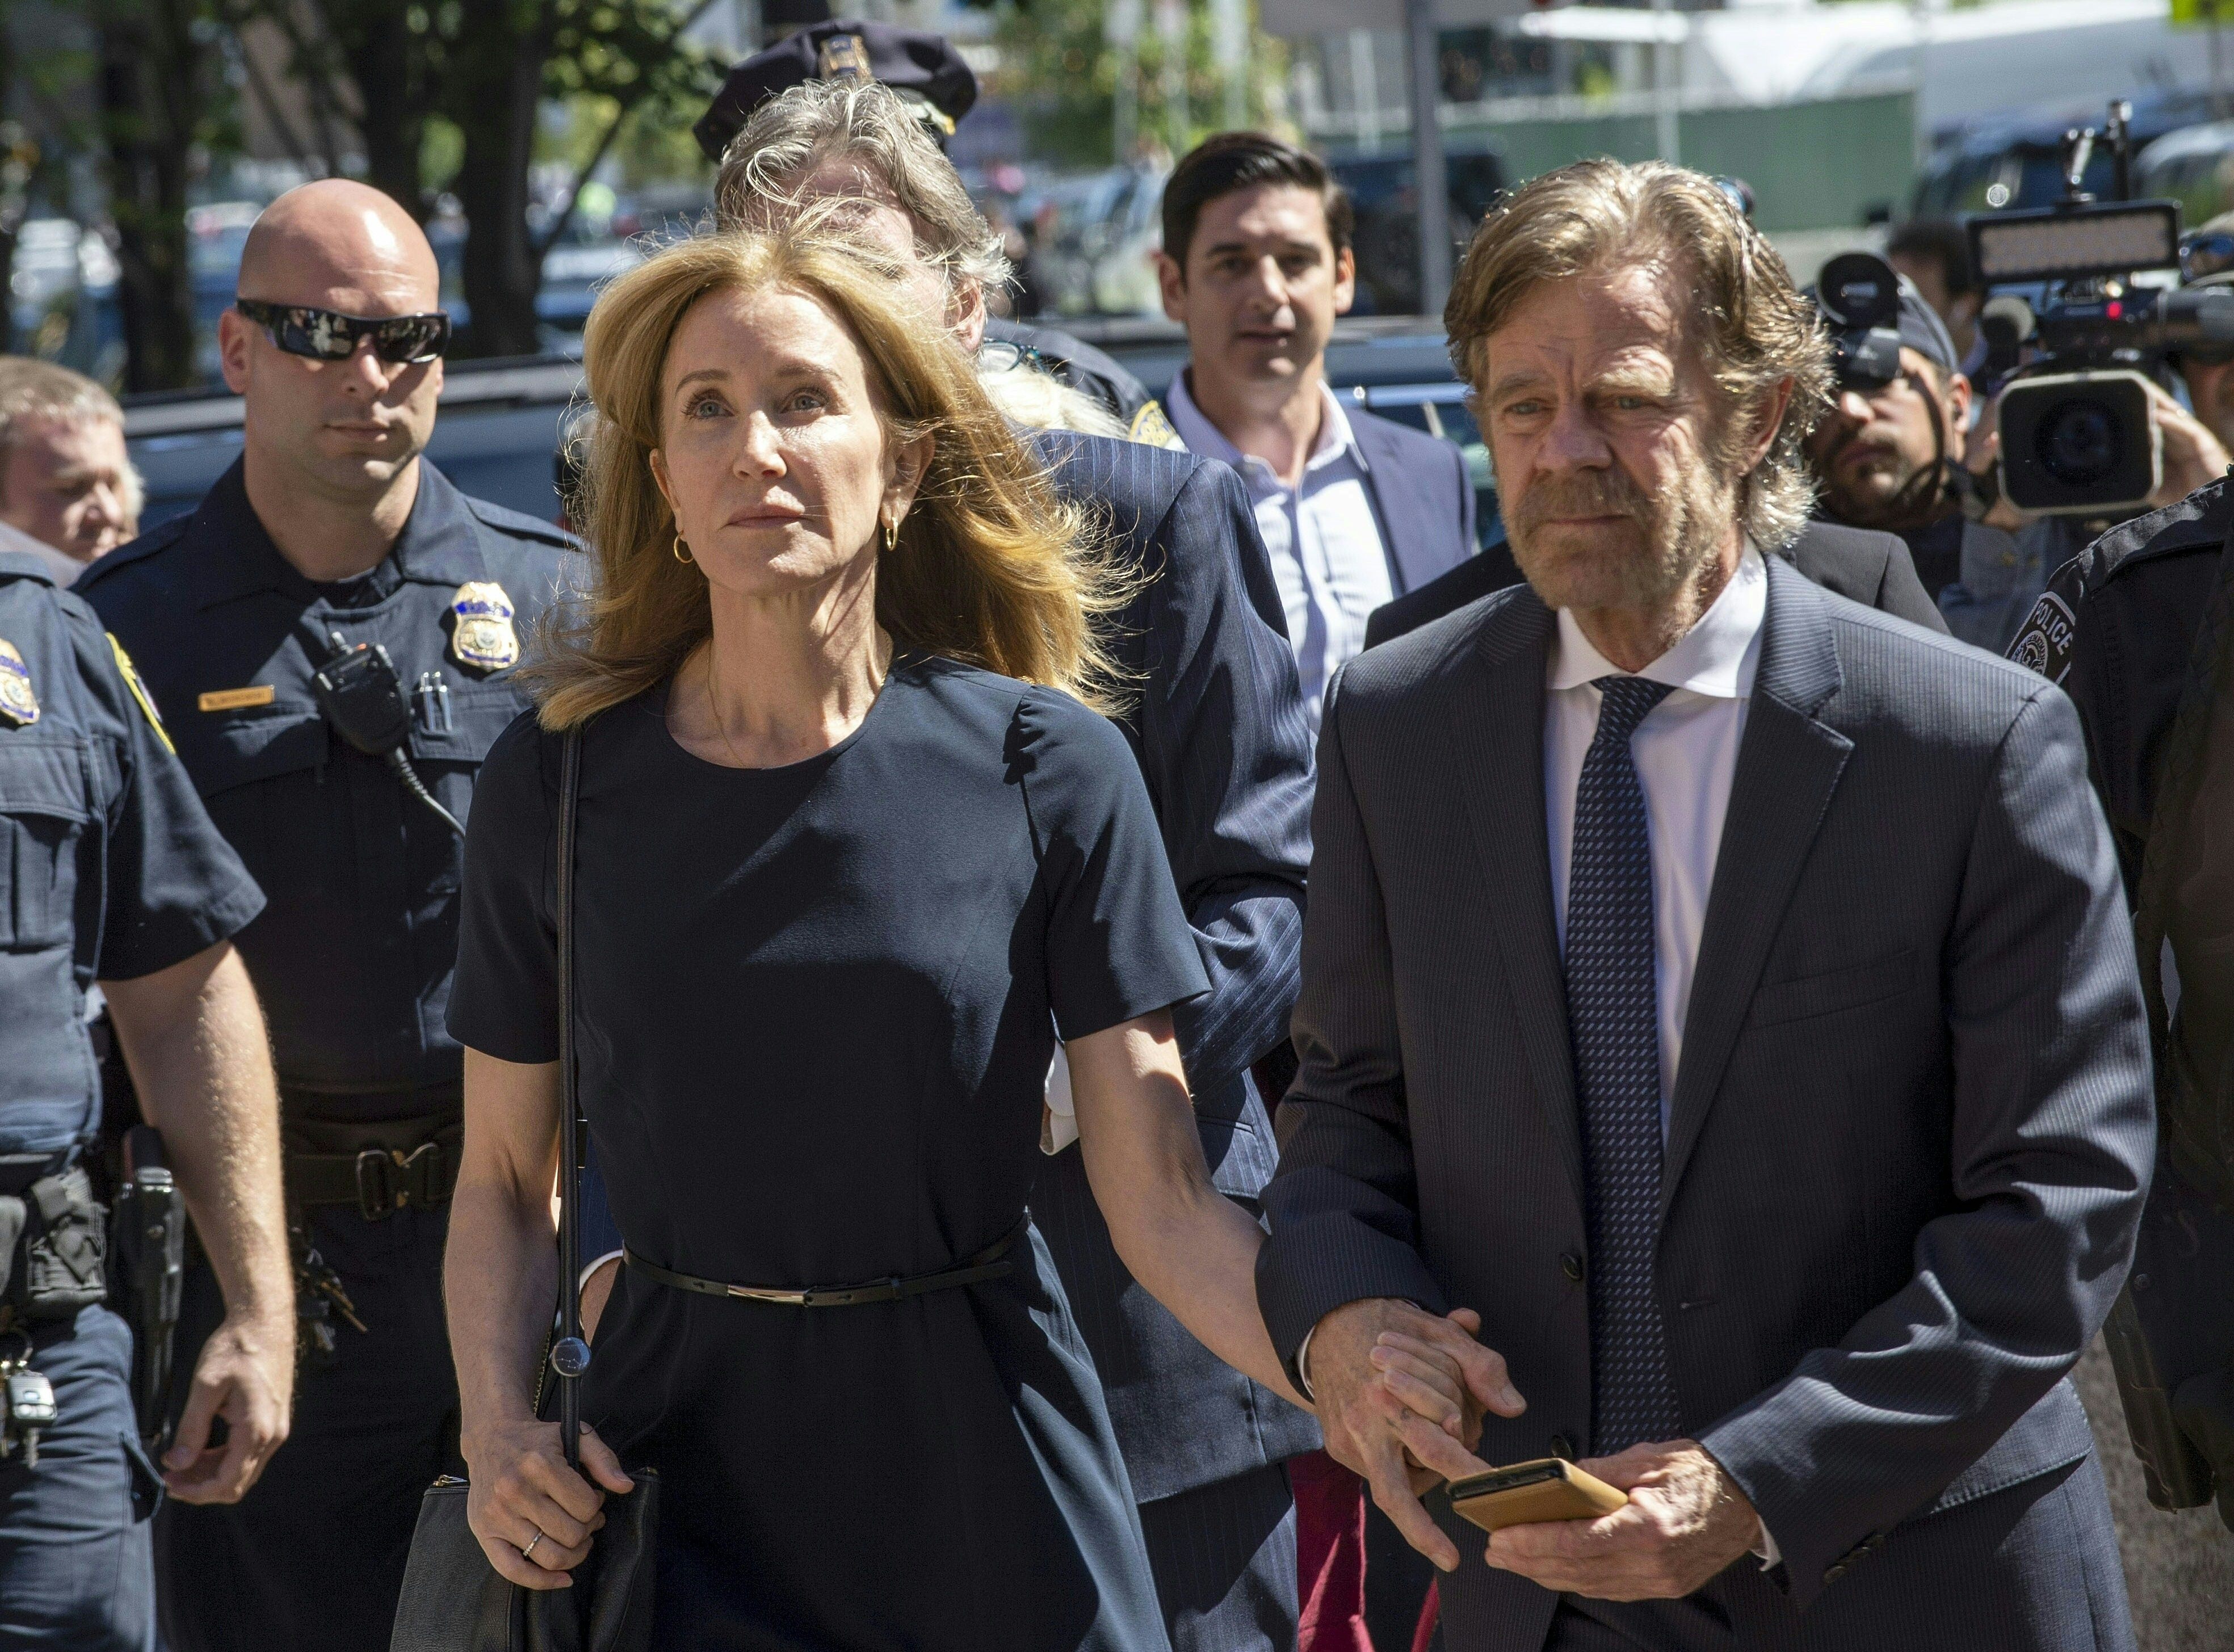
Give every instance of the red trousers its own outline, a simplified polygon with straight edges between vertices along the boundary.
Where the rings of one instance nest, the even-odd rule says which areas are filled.
[[[1296,1505],[1299,1605],[1297,1652],[1374,1652],[1364,1618],[1365,1531],[1364,1485],[1360,1478],[1320,1451],[1288,1459],[1287,1466]]]

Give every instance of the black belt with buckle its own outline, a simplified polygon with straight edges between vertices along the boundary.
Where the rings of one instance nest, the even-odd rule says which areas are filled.
[[[463,1123],[453,1111],[427,1118],[345,1126],[322,1120],[290,1120],[285,1128],[284,1179],[289,1201],[297,1207],[353,1205],[367,1221],[379,1221],[405,1209],[432,1209],[449,1203],[460,1170]]]
[[[1024,1231],[1022,1222],[997,1241],[950,1270],[910,1277],[896,1277],[846,1286],[792,1289],[733,1284],[683,1274],[649,1263],[629,1249],[623,1250],[625,1263],[656,1282],[675,1288],[712,1296],[811,1308],[849,1306],[898,1300],[945,1289],[956,1288],[1006,1276],[1014,1268],[1007,1254]]]

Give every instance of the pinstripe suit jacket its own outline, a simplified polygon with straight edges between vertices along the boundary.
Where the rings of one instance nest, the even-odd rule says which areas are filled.
[[[1828,594],[1773,559],[1762,648],[1692,988],[1666,1146],[1656,1271],[1682,1420],[1750,1496],[1784,1554],[1780,1579],[1741,1561],[1689,1601],[1617,1608],[1645,1645],[1869,1647],[1919,1539],[1885,1542],[1896,1527],[2084,1458],[2090,1433],[2066,1373],[2105,1317],[2128,1261],[2153,1147],[2146,1031],[2110,840],[2089,786],[2076,715],[2061,693],[1996,659]],[[1489,1418],[1480,1453],[1493,1463],[1586,1449],[1591,1407],[1582,1153],[1548,867],[1542,728],[1553,616],[1525,586],[1498,593],[1353,661],[1330,695],[1323,728],[1303,988],[1294,1023],[1302,1069],[1286,1105],[1258,1293],[1284,1358],[1324,1312],[1368,1296],[1477,1307],[1530,1407],[1519,1420]],[[1443,1595],[1453,1649],[1538,1648],[1556,1597],[1482,1563],[1475,1533]]]
[[[1060,491],[1102,514],[1121,557],[1146,579],[1130,604],[1102,632],[1134,683],[1136,708],[1120,722],[1145,774],[1173,869],[1212,989],[1173,1012],[1206,1157],[1217,1187],[1253,1209],[1275,1163],[1271,1129],[1247,1068],[1284,1038],[1297,988],[1312,777],[1310,738],[1278,596],[1242,481],[1228,467],[1177,451],[1053,431],[1034,439]],[[1143,1501],[1215,1483],[1318,1445],[1316,1420],[1220,1362],[1132,1279],[1116,1256],[1075,1150],[1044,1165],[1032,1204],[1102,1380],[1136,1496]]]

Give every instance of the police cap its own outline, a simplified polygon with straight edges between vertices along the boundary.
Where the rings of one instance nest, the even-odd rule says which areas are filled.
[[[744,60],[731,71],[706,114],[692,128],[707,158],[717,162],[761,101],[810,80],[872,80],[883,83],[912,103],[929,122],[947,134],[977,100],[976,75],[950,42],[939,35],[872,22],[842,20],[814,24]]]

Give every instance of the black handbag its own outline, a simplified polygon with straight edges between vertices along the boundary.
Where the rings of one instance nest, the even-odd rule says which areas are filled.
[[[446,1475],[425,1493],[413,1539],[391,1640],[391,1652],[645,1652],[650,1642],[659,1487],[656,1469],[631,1470],[635,1490],[604,1502],[605,1524],[564,1590],[531,1590],[508,1582],[492,1568],[467,1519],[468,1483]],[[556,1376],[562,1439],[568,1465],[578,1469],[579,1381],[591,1357],[579,1328],[579,1179],[585,1122],[580,1111],[574,1048],[573,889],[574,833],[579,786],[581,731],[578,727],[564,735],[556,891],[562,1094],[558,1315],[547,1363]]]

